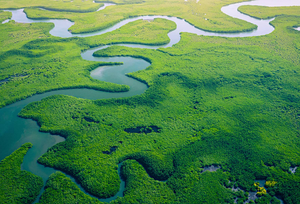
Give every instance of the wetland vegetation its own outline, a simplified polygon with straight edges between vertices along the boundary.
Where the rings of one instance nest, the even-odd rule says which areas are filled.
[[[299,16],[299,11],[300,7],[299,6],[287,7],[271,7],[253,6],[241,6],[240,8],[239,6],[239,11],[246,14],[254,17],[257,18],[265,19],[270,18],[277,16],[284,15],[294,15]]]
[[[239,2],[239,0],[228,0],[224,1],[220,0],[208,1],[203,1],[199,3],[195,1],[173,0],[146,0],[141,3],[133,4],[124,4],[116,6],[111,6],[103,10],[96,13],[82,13],[60,12],[46,11],[35,8],[26,8],[25,11],[29,18],[51,18],[68,19],[76,23],[69,29],[74,33],[78,33],[96,31],[111,26],[124,19],[136,16],[149,15],[158,15],[175,16],[184,19],[195,26],[205,30],[223,32],[237,32],[255,29],[256,26],[247,22],[234,18],[229,17],[220,11],[221,7],[233,3]]]
[[[12,16],[10,12],[4,12],[0,10],[0,22],[2,22],[7,19],[11,18],[11,16]]]
[[[23,158],[27,152],[32,146],[30,143],[26,143],[10,155],[0,162],[0,197],[1,203],[13,204],[24,203],[28,204],[33,202],[39,194],[40,191],[43,186],[43,182],[41,178],[29,172],[21,170],[21,165],[23,161]]]
[[[3,9],[15,9],[27,7],[33,7],[44,8],[49,10],[58,11],[81,12],[91,12],[96,11],[99,7],[103,5],[102,3],[98,4],[94,4],[92,0],[80,1],[82,0],[32,0],[28,1],[24,0],[15,0],[11,1],[3,0],[1,2],[0,8]]]
[[[11,22],[2,25],[3,31],[0,35],[0,41],[3,46],[0,57],[1,61],[0,66],[0,107],[7,105],[35,94],[57,89],[83,87],[114,92],[119,91],[127,91],[129,86],[113,84],[93,79],[90,76],[90,71],[102,65],[117,64],[115,63],[102,63],[83,60],[79,51],[100,45],[119,43],[133,43],[162,44],[169,42],[167,34],[170,30],[175,30],[175,23],[162,19],[156,19],[152,22],[141,20],[130,23],[115,31],[99,36],[84,38],[80,38],[62,39],[54,37],[50,37],[48,33],[53,25],[48,23],[30,24],[19,24]],[[144,33],[151,33],[146,39]]]
[[[87,192],[99,198],[108,198],[119,192],[121,177],[127,184],[122,197],[115,199],[110,203],[235,203],[243,203],[248,200],[249,193],[258,191],[256,203],[279,203],[278,196],[287,204],[300,203],[300,170],[290,174],[289,168],[300,165],[299,115],[300,33],[292,28],[300,25],[300,15],[296,11],[298,7],[281,8],[253,7],[240,7],[241,12],[260,18],[277,16],[272,25],[276,28],[270,35],[245,38],[230,38],[201,36],[182,32],[180,42],[168,48],[148,49],[113,46],[94,52],[95,57],[131,56],[144,59],[152,64],[147,69],[126,74],[131,77],[147,84],[149,88],[145,93],[132,97],[91,100],[62,95],[54,95],[29,104],[18,115],[23,118],[29,118],[37,121],[41,131],[62,136],[67,140],[52,147],[37,161],[41,164],[57,169],[74,177]],[[0,52],[0,108],[35,94],[57,89],[72,88],[86,88],[116,92],[127,91],[130,87],[96,80],[90,77],[90,71],[102,65],[119,64],[115,63],[85,61],[81,58],[80,52],[99,45],[122,43],[137,43],[160,45],[168,42],[167,32],[175,29],[175,23],[162,19],[152,21],[138,20],[110,33],[86,38],[75,37],[66,39],[50,36],[48,32],[54,25],[45,23],[20,24],[12,22],[1,25],[0,42],[3,48]],[[195,22],[199,17],[194,14],[208,8],[208,15],[216,24],[201,24],[202,28],[214,31],[238,31],[251,29],[256,26],[226,16],[220,12],[221,6],[238,1],[201,1],[201,7],[191,1],[156,1],[158,5],[154,6],[154,1],[136,1],[132,5],[125,1],[115,1],[121,5],[108,7],[101,13],[85,13],[42,11],[36,8],[27,8],[26,13],[33,17],[67,18],[75,21],[74,32],[84,32],[105,27],[132,15],[154,14],[179,16],[198,26],[203,21]],[[0,163],[2,190],[1,201],[9,203],[7,199],[22,199],[13,202],[29,203],[34,200],[42,186],[41,178],[19,169],[23,159],[31,144],[25,144]],[[103,203],[97,199],[86,194],[73,182],[62,173],[58,171],[49,177],[39,203]],[[94,24],[98,14],[103,16],[103,12],[110,17],[108,22],[102,16],[102,20]],[[263,188],[254,183],[257,178],[267,180]],[[213,172],[202,170],[211,165],[222,167]],[[7,6],[22,8],[21,0]],[[87,11],[91,5],[88,0],[82,10]],[[39,6],[38,2],[32,1],[32,7]],[[176,8],[183,5],[182,13]],[[62,2],[58,1],[56,6],[61,7]],[[122,161],[121,169],[118,173],[118,166]]]

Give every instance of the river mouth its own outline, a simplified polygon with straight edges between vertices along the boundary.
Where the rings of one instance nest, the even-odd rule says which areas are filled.
[[[53,91],[37,95],[31,97],[0,109],[0,141],[0,147],[2,150],[0,156],[1,160],[10,154],[25,142],[32,142],[34,147],[30,149],[24,159],[22,169],[29,171],[42,177],[45,182],[51,173],[55,172],[54,169],[42,166],[36,162],[39,157],[46,152],[48,148],[60,142],[64,142],[64,138],[46,133],[39,132],[39,126],[33,120],[27,120],[17,117],[17,115],[23,107],[30,103],[52,95],[61,94],[94,100],[135,96],[144,93],[147,89],[147,85],[124,75],[127,73],[145,69],[151,64],[143,59],[138,59],[130,57],[116,57],[104,58],[94,57],[93,53],[98,50],[107,48],[107,46],[88,49],[81,54],[83,59],[94,61],[119,62],[124,62],[124,65],[111,66],[101,67],[91,72],[91,76],[96,79],[109,82],[130,85],[130,91],[122,93],[110,93],[87,89],[77,89]],[[242,5],[261,5],[270,6],[264,2],[271,3],[268,1],[254,1],[252,2],[246,2],[230,5],[222,8],[223,12],[235,18],[237,14],[240,19],[256,24],[258,26],[257,30],[240,33],[217,33],[200,30],[184,20],[175,17],[161,16],[144,16],[127,19],[111,27],[101,31],[83,34],[71,34],[68,30],[74,23],[68,20],[36,20],[28,19],[22,9],[16,10],[7,10],[13,13],[12,20],[23,23],[50,22],[55,24],[54,29],[50,31],[50,35],[61,37],[85,37],[99,35],[115,30],[130,22],[141,19],[151,20],[157,18],[162,18],[176,22],[177,28],[169,33],[170,43],[160,46],[155,46],[136,44],[118,44],[121,46],[125,46],[137,48],[156,49],[170,47],[180,41],[180,32],[190,32],[198,35],[228,37],[251,37],[255,36],[266,35],[272,32],[274,29],[269,23],[274,19],[264,20],[258,20],[237,12],[237,8]],[[115,199],[117,195],[121,197],[125,188],[125,183],[116,196],[106,199],[100,199],[100,201],[108,202]],[[284,1],[281,5],[288,6],[288,2],[293,2],[289,5],[300,5],[299,1]],[[279,5],[274,0],[273,6]],[[10,134],[10,138],[4,137]],[[298,26],[295,30],[300,30]]]

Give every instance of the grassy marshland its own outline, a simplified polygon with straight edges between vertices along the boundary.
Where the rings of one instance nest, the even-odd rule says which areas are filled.
[[[12,14],[9,12],[0,11],[0,23],[1,23],[5,20],[11,18]]]
[[[80,54],[81,50],[87,49],[92,46],[126,42],[131,43],[162,44],[169,42],[168,32],[175,29],[175,23],[162,19],[156,19],[151,22],[141,20],[130,23],[115,31],[99,36],[84,38],[73,38],[63,39],[54,37],[50,37],[49,31],[54,24],[48,23],[20,24],[12,22],[0,25],[3,31],[0,34],[0,41],[3,48],[0,52],[0,107],[7,105],[35,94],[57,89],[82,87],[110,91],[124,91],[128,90],[128,86],[122,85],[118,85],[95,80],[90,77],[90,71],[100,65],[111,64],[107,63],[94,62],[83,60]]]
[[[254,179],[276,180],[277,184],[261,197],[259,202],[263,203],[275,200],[274,195],[281,195],[286,203],[298,203],[299,175],[288,173],[288,167],[300,164],[300,154],[298,133],[299,123],[298,119],[299,81],[299,33],[290,27],[300,23],[300,18],[295,16],[281,16],[271,23],[277,28],[271,35],[252,38],[226,38],[197,36],[183,32],[181,42],[171,48],[155,50],[137,49],[116,46],[97,52],[96,55],[104,56],[127,55],[146,58],[153,63],[148,69],[129,74],[151,86],[145,94],[129,98],[92,101],[66,96],[52,96],[41,101],[30,104],[21,111],[20,116],[37,120],[41,126],[41,130],[63,135],[67,140],[53,147],[38,160],[42,164],[60,169],[74,175],[90,193],[103,197],[109,197],[118,190],[120,181],[117,172],[117,163],[127,159],[136,159],[153,179],[162,180],[169,178],[166,184],[172,189],[176,197],[176,202],[185,203],[195,203],[199,200],[210,203],[231,202],[233,197],[238,196],[241,202],[245,197],[244,193],[235,196],[223,186],[235,185],[247,191],[255,191]],[[160,132],[142,133],[128,133],[123,130],[143,126],[156,126],[160,128]],[[212,164],[221,165],[222,169],[215,173],[200,173],[203,167]],[[102,154],[114,146],[119,146],[113,154]]]
[[[200,1],[168,0],[149,0],[136,4],[125,4],[110,6],[102,10],[95,13],[84,13],[62,12],[46,11],[35,8],[26,8],[25,11],[29,18],[50,18],[69,19],[75,23],[70,29],[73,33],[77,33],[94,31],[109,27],[122,20],[133,16],[150,15],[163,15],[180,17],[184,19],[195,26],[205,30],[221,32],[236,32],[250,30],[256,28],[256,26],[247,22],[234,18],[228,16],[221,12],[220,8],[231,3],[239,2],[239,0],[228,0]]]
[[[256,18],[266,19],[271,18],[276,16],[285,15],[298,15],[299,17],[299,12],[300,8],[299,6],[287,7],[272,7],[254,6],[242,6],[237,9],[241,12]]]
[[[3,9],[12,9],[10,8],[17,9],[27,7],[36,7],[43,8],[55,11],[60,11],[81,12],[93,12],[95,11],[103,5],[102,3],[98,4],[99,3],[93,3],[93,0],[83,0],[85,1],[79,0],[29,0],[31,1],[23,0],[1,0],[0,8]]]
[[[119,163],[123,161],[121,175],[127,181],[123,199],[119,198],[111,203],[234,203],[234,198],[239,204],[247,199],[248,193],[259,189],[254,184],[254,179],[266,179],[268,184],[256,203],[279,203],[275,196],[280,196],[288,204],[299,203],[300,170],[293,174],[289,172],[289,166],[300,166],[299,113],[300,34],[292,27],[300,25],[300,17],[294,8],[275,9],[246,7],[241,10],[257,17],[265,17],[284,14],[294,14],[278,16],[272,23],[276,30],[267,36],[240,38],[207,37],[184,33],[180,42],[171,48],[154,50],[137,49],[115,46],[96,52],[96,56],[129,56],[140,57],[151,62],[151,66],[144,70],[127,74],[148,84],[149,88],[144,94],[129,98],[99,100],[91,101],[63,95],[52,96],[26,106],[19,115],[38,121],[41,130],[66,137],[66,141],[53,146],[37,161],[42,164],[59,169],[74,176],[88,192],[102,198],[113,196],[119,189],[120,180],[117,170]],[[62,39],[53,37],[48,34],[53,24],[19,24],[12,22],[1,25],[0,40],[1,45],[0,58],[0,107],[35,94],[55,89],[82,87],[111,91],[126,91],[129,87],[97,81],[90,78],[89,72],[101,64],[82,60],[80,51],[97,45],[124,42],[152,44],[161,44],[168,41],[166,33],[174,28],[174,23],[159,19],[153,22],[139,21],[129,24],[118,30],[100,37]],[[101,29],[130,16],[150,14],[171,15],[184,18],[194,25],[208,30],[227,31],[247,30],[255,26],[226,16],[220,12],[221,6],[238,1],[176,1],[136,1],[131,5],[126,0],[116,2],[121,4],[96,13],[84,13],[44,11],[33,8],[25,9],[31,17],[68,18],[76,22],[71,31],[78,32]],[[33,201],[42,185],[42,180],[20,169],[22,159],[31,145],[26,144],[0,163],[2,187],[0,201],[10,203],[24,203]],[[47,203],[56,201],[60,203],[101,203],[82,193],[79,188],[61,173],[54,173],[49,179],[40,202]],[[24,6],[25,1],[1,1],[1,6],[19,8]],[[222,166],[215,172],[203,172],[203,168],[212,164]],[[53,2],[30,1],[31,6],[49,5]],[[58,1],[52,5],[61,8],[72,3]],[[88,11],[92,2],[82,2],[82,10]],[[142,131],[131,133],[125,130],[142,127]],[[240,187],[243,191],[233,192],[231,187]],[[76,7],[67,6],[71,12]],[[259,8],[260,16],[254,10]],[[159,131],[149,131],[154,127]]]

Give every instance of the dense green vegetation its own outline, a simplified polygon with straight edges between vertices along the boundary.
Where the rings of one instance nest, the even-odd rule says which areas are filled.
[[[12,9],[10,8],[16,9],[28,7],[34,7],[43,8],[49,10],[57,11],[78,12],[80,13],[93,12],[100,8],[104,4],[102,3],[106,1],[95,1],[96,3],[95,4],[93,0],[29,0],[31,1],[23,0],[0,0],[0,9]],[[108,1],[110,2],[114,2],[118,4],[133,4],[146,2],[143,0],[116,0],[114,1]]]
[[[0,9],[8,9],[12,8],[14,9],[18,8],[31,7],[35,7],[44,8],[50,10],[59,11],[80,12],[91,12],[95,11],[100,7],[104,5],[102,3],[98,4],[93,3],[93,0],[84,0],[86,1],[78,0],[29,0],[31,1],[23,0],[1,0],[0,3]]]
[[[114,203],[174,203],[175,199],[175,195],[171,188],[164,182],[158,181],[151,178],[149,176],[145,171],[143,167],[137,162],[133,160],[126,160],[122,165],[121,170],[121,174],[126,183],[126,188],[124,192],[124,198],[119,199]]]
[[[62,39],[49,36],[49,31],[54,24],[48,23],[20,24],[12,22],[0,25],[2,31],[0,35],[0,42],[2,46],[0,53],[0,87],[0,108],[6,105],[25,98],[34,94],[56,89],[82,87],[110,91],[124,91],[128,90],[128,86],[108,83],[92,79],[89,72],[100,65],[110,64],[112,63],[100,63],[82,60],[80,53],[81,50],[87,49],[91,46],[103,45],[113,43],[129,42],[132,43],[161,44],[169,42],[167,34],[169,31],[175,29],[175,23],[162,19],[156,19],[152,22],[144,21],[143,20],[130,23],[117,30],[104,35],[86,38],[76,38]]]
[[[7,19],[11,18],[12,15],[11,12],[5,12],[0,10],[0,23]]]
[[[152,21],[144,20],[139,20],[129,23],[123,27],[119,29],[112,32],[97,36],[89,37],[85,38],[86,42],[89,46],[93,47],[98,45],[113,44],[124,42],[125,43],[143,44],[154,45],[160,45],[169,43],[170,40],[167,34],[171,31],[176,29],[176,25],[174,22],[163,19],[157,18]]]
[[[42,195],[39,201],[39,204],[59,203],[70,204],[78,203],[82,204],[103,203],[101,202],[100,202],[96,199],[89,196],[82,192],[76,184],[72,182],[70,178],[66,177],[63,173],[59,172],[56,172],[51,175],[48,180],[45,186],[45,190]]]
[[[147,0],[113,0],[115,1],[110,1],[117,4],[137,4],[149,1]],[[99,3],[104,2],[100,0],[96,0],[94,1]]]
[[[182,171],[181,177],[181,181],[172,182],[176,180],[171,180],[167,182],[161,182],[149,177],[142,166],[134,160],[127,160],[123,162],[121,169],[121,175],[126,183],[126,188],[124,192],[124,197],[118,198],[110,203],[120,204],[125,203],[197,203],[201,202],[208,203],[233,203],[233,194],[240,195],[240,193],[234,193],[229,189],[224,188],[220,183],[227,181],[227,174],[220,171],[216,172],[207,172],[203,174],[199,171],[202,168],[192,170],[191,168],[186,172],[186,176]],[[40,203],[53,203],[54,201],[57,203],[102,203],[86,195],[68,178],[58,171],[55,174],[51,175],[46,185],[45,190],[40,200]],[[176,199],[175,192],[182,191],[181,193],[186,197],[180,199]],[[223,199],[219,195],[225,192],[226,192],[227,198]],[[199,194],[199,191],[205,192],[206,197],[201,196],[204,194]],[[194,189],[186,189],[191,187]],[[211,184],[212,181],[216,183]]]
[[[24,157],[27,152],[32,146],[29,142],[23,145],[9,156],[4,159],[0,162],[0,199],[1,203],[13,204],[17,204],[21,203],[28,204],[33,202],[39,194],[40,191],[43,185],[43,179],[29,172],[21,170],[21,166]]]
[[[151,62],[151,66],[144,70],[127,74],[149,85],[149,89],[144,94],[134,97],[91,101],[63,95],[49,97],[41,101],[30,104],[21,111],[20,116],[37,120],[41,130],[66,137],[66,141],[53,146],[37,162],[61,170],[74,176],[88,192],[102,198],[110,197],[119,190],[120,180],[117,166],[122,162],[121,175],[126,181],[124,196],[111,203],[234,203],[235,198],[239,204],[246,201],[249,193],[258,190],[262,193],[256,203],[279,203],[276,197],[282,197],[287,204],[300,203],[300,173],[299,168],[294,175],[289,172],[289,166],[300,166],[299,114],[300,33],[292,28],[300,25],[300,18],[296,8],[242,7],[241,11],[260,18],[281,15],[272,23],[276,28],[274,32],[266,36],[243,38],[208,37],[182,33],[180,42],[171,48],[152,50],[115,46],[96,52],[94,56],[128,56],[139,57]],[[167,33],[175,28],[174,23],[161,19],[135,21],[111,33],[95,37],[62,39],[50,36],[48,32],[54,25],[45,23],[33,24],[20,24],[13,22],[1,25],[0,40],[0,107],[35,94],[55,89],[83,87],[109,91],[126,91],[130,87],[93,80],[88,73],[103,63],[89,62],[81,59],[80,51],[99,45],[122,43],[162,44],[168,42]],[[205,29],[221,31],[247,30],[255,26],[224,16],[219,7],[237,0],[197,2],[172,0],[166,1],[137,1],[117,0],[121,5],[113,6],[96,13],[80,13],[44,11],[34,8],[25,9],[32,17],[69,18],[77,23],[70,29],[74,32],[100,29],[130,16],[150,14],[172,15],[185,18],[190,22]],[[42,185],[41,179],[20,169],[23,158],[31,144],[26,144],[0,163],[1,203],[30,203],[35,199]],[[62,173],[58,172],[50,176],[39,203],[102,203],[96,199],[85,194]],[[100,5],[87,1],[81,2],[43,1],[0,1],[1,7],[44,6],[51,9],[75,11],[82,3],[81,12],[91,11]],[[262,188],[254,185],[254,179],[267,179],[266,187]],[[221,169],[215,172],[203,171],[204,166],[220,165]],[[242,189],[235,192],[231,187],[238,187]],[[9,18],[3,11],[0,15]]]
[[[299,15],[299,11],[300,7],[295,6],[291,7],[272,7],[254,6],[242,6],[237,9],[241,12],[251,16],[257,18],[265,19],[270,18],[281,15]]]
[[[124,192],[124,197],[118,198],[114,201],[110,202],[115,204],[136,203],[175,203],[175,195],[165,182],[157,181],[149,177],[142,166],[137,162],[133,160],[126,160],[122,165],[121,170],[121,174],[126,182],[126,188]],[[89,196],[85,194],[68,178],[64,174],[60,172],[56,172],[50,176],[45,187],[45,191],[42,195],[39,203],[71,203],[103,203],[96,199]]]
[[[102,197],[110,197],[119,189],[119,178],[117,172],[117,164],[127,159],[135,159],[142,165],[150,176],[158,180],[168,179],[167,184],[173,191],[178,202],[195,203],[199,200],[206,202],[233,202],[233,197],[238,196],[241,203],[246,193],[234,194],[223,186],[230,186],[229,181],[246,191],[255,191],[254,179],[274,180],[278,183],[259,199],[260,204],[276,200],[273,195],[281,195],[286,203],[297,203],[299,198],[299,173],[292,175],[288,173],[288,167],[300,164],[300,155],[298,130],[299,126],[299,57],[300,35],[292,27],[300,24],[300,18],[295,16],[280,16],[272,23],[276,29],[271,35],[247,38],[231,38],[207,37],[184,33],[180,42],[171,48],[155,50],[137,49],[115,46],[99,51],[94,55],[103,56],[127,55],[148,59],[152,64],[148,69],[129,74],[151,86],[145,94],[129,98],[90,101],[67,96],[51,96],[39,102],[32,103],[23,109],[20,116],[37,120],[41,126],[41,130],[66,136],[66,141],[56,145],[38,160],[42,164],[60,169],[71,174],[80,181],[85,189],[95,195]],[[159,132],[143,133],[126,133],[125,128],[157,126],[161,128]],[[221,165],[221,169],[214,173],[208,172],[201,173],[201,168],[213,164]],[[115,146],[119,147],[111,154],[102,154]],[[96,123],[85,120],[86,116]],[[137,195],[131,197],[136,200]]]
[[[182,169],[178,170],[167,182],[176,194],[178,203],[233,203],[235,194],[230,188],[225,188],[223,184],[228,183],[228,174],[223,172],[219,170],[216,172],[211,172],[207,171],[202,173],[202,164],[199,162]]]
[[[27,43],[33,40],[38,39],[50,38],[49,30],[53,28],[53,25],[49,23],[29,24],[15,23],[14,21],[10,21],[10,22],[0,25],[1,31],[0,35],[1,51],[0,50],[1,56],[6,52],[12,50],[16,50],[23,46]],[[11,16],[11,12],[6,13],[10,13],[10,17]]]
[[[95,13],[82,13],[60,12],[46,11],[35,8],[27,8],[25,11],[29,18],[52,18],[69,19],[75,23],[70,29],[73,33],[77,33],[94,31],[109,27],[120,21],[134,16],[149,15],[163,15],[180,17],[184,19],[195,26],[205,30],[221,32],[236,32],[255,29],[256,26],[247,22],[234,18],[228,16],[221,12],[221,7],[233,3],[239,2],[241,0],[227,0],[201,1],[197,2],[196,0],[191,1],[177,0],[146,0],[142,3],[134,4],[125,4],[110,6],[102,10]]]

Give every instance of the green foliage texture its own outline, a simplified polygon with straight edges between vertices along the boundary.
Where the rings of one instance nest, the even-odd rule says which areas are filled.
[[[241,1],[239,0],[225,0],[203,1],[199,2],[195,1],[173,0],[146,0],[137,4],[120,4],[108,7],[95,13],[83,13],[61,12],[47,11],[36,8],[26,8],[25,11],[29,18],[50,18],[69,19],[76,23],[69,29],[74,33],[78,33],[95,31],[112,26],[120,21],[131,17],[145,15],[158,15],[175,16],[184,19],[195,26],[205,30],[221,32],[237,32],[255,29],[256,26],[247,22],[234,18],[228,16],[220,11],[223,6]]]
[[[276,16],[285,15],[299,15],[299,11],[300,7],[299,6],[287,7],[271,7],[253,6],[242,6],[237,9],[241,12],[256,18],[266,19],[271,18]]]
[[[168,179],[167,184],[175,193],[177,202],[195,203],[197,199],[206,202],[231,202],[234,195],[222,185],[233,180],[236,185],[247,191],[253,190],[254,179],[273,177],[279,182],[274,194],[281,195],[286,203],[296,203],[299,188],[289,188],[288,193],[283,186],[297,186],[297,179],[288,176],[288,166],[300,164],[300,154],[298,133],[299,125],[298,117],[299,105],[299,33],[291,28],[300,23],[300,18],[295,16],[281,16],[271,23],[277,28],[271,35],[248,38],[227,38],[199,36],[182,32],[180,42],[171,48],[154,50],[129,48],[116,46],[96,52],[96,56],[128,56],[141,57],[151,62],[151,66],[145,70],[127,74],[144,82],[150,86],[146,93],[136,97],[92,101],[66,96],[53,96],[31,104],[22,110],[20,116],[37,120],[41,126],[41,130],[66,136],[66,141],[55,146],[38,160],[42,164],[60,169],[73,175],[92,194],[102,197],[109,197],[118,191],[120,181],[117,172],[117,164],[127,159],[135,159],[142,165],[151,177],[160,180]],[[128,133],[123,130],[140,126],[156,126],[161,128],[159,132],[143,133]],[[200,168],[213,164],[219,165],[230,174],[204,172],[200,175]],[[108,150],[113,146],[118,146],[117,150],[109,155],[101,153]],[[91,118],[93,122],[86,121],[85,117]]]
[[[51,174],[45,186],[45,190],[42,195],[39,201],[39,204],[47,204],[51,203],[53,204],[57,203],[58,204],[62,203],[67,204],[72,204],[76,203],[85,204],[99,204],[103,202],[100,202],[96,199],[89,196],[82,192],[76,184],[72,182],[70,178],[66,177],[63,173],[59,172],[58,172]]]
[[[61,170],[73,176],[90,193],[102,198],[110,197],[119,190],[120,180],[118,173],[118,163],[123,162],[122,175],[126,182],[125,196],[112,202],[119,203],[233,203],[236,197],[241,204],[247,197],[247,193],[240,191],[235,193],[231,189],[232,185],[237,186],[246,192],[255,191],[253,183],[255,179],[264,179],[277,182],[275,186],[267,188],[267,194],[257,199],[257,203],[276,203],[275,195],[283,198],[284,202],[290,204],[299,203],[299,170],[294,174],[288,173],[289,166],[300,166],[299,113],[300,34],[292,28],[300,25],[299,13],[278,16],[272,24],[275,28],[274,32],[266,36],[243,38],[228,38],[199,36],[182,32],[180,42],[172,47],[153,50],[113,46],[95,53],[95,56],[131,56],[145,59],[152,64],[145,70],[126,74],[147,84],[150,88],[143,94],[129,98],[98,100],[89,100],[60,95],[52,96],[30,104],[21,111],[20,116],[36,120],[43,131],[64,136],[67,140],[52,147],[37,162]],[[81,60],[80,51],[99,45],[126,42],[132,43],[159,44],[167,42],[166,33],[174,28],[174,24],[160,19],[153,22],[137,21],[111,33],[99,37],[62,39],[49,36],[48,31],[54,25],[48,24],[19,24],[12,22],[1,25],[0,78],[1,82],[0,87],[1,107],[34,94],[57,89],[81,87],[110,91],[126,91],[129,87],[94,80],[88,75],[90,71],[103,64]],[[195,25],[209,30],[226,31],[248,30],[254,26],[222,15],[220,11],[221,6],[238,1],[203,1],[201,8],[190,1],[149,1],[127,5],[128,1],[118,1],[119,5],[110,7],[96,14],[83,13],[44,11],[34,8],[26,9],[27,14],[35,18],[47,17],[67,18],[77,22],[71,30],[75,32],[84,32],[101,29],[131,16],[150,14],[172,15],[184,18]],[[54,202],[55,197],[62,203],[99,202],[83,193],[61,173],[56,173],[49,178],[41,203]],[[127,133],[124,129],[157,126],[160,131],[147,133]],[[288,14],[285,10],[269,10],[265,8],[258,8],[268,16]],[[214,172],[203,172],[203,168],[210,165],[220,165],[221,169]],[[27,189],[38,189],[39,183],[36,179]],[[1,164],[5,170],[10,167],[6,158]],[[117,147],[116,151],[106,154],[113,147]],[[12,183],[24,180],[13,178]],[[138,30],[133,37],[132,30]],[[21,174],[29,175],[19,170]],[[210,19],[207,23],[204,18]]]
[[[28,150],[28,149],[32,147],[32,143],[26,143],[23,145],[9,156],[0,162],[0,199],[1,203],[13,204],[17,204],[21,203],[28,204],[33,202],[39,194],[40,191],[43,185],[43,179],[27,171],[21,170],[21,166],[24,157]]]
[[[127,160],[123,162],[121,169],[121,175],[124,179],[126,183],[126,189],[124,192],[124,197],[120,198],[113,202],[114,203],[175,203],[175,195],[171,188],[164,182],[158,181],[151,178],[149,176],[141,165],[137,161],[133,160]]]
[[[13,8],[14,9],[28,7],[33,7],[44,8],[49,10],[58,11],[79,12],[91,12],[96,11],[99,7],[103,5],[104,4],[96,4],[91,0],[84,0],[86,1],[78,0],[29,0],[31,1],[23,0],[1,0],[0,3],[0,8],[3,9],[9,9]]]
[[[99,45],[115,43],[139,43],[143,42],[149,44],[163,44],[169,42],[168,32],[175,29],[175,23],[162,19],[157,19],[152,22],[144,21],[143,20],[130,23],[122,28],[100,36],[85,38],[74,38],[62,39],[54,37],[50,37],[49,30],[54,26],[50,23],[44,23],[22,24],[11,22],[1,25],[0,42],[3,48],[0,52],[0,107],[7,105],[35,94],[57,89],[70,88],[89,88],[113,92],[126,91],[130,88],[124,85],[119,85],[96,80],[90,77],[90,71],[96,68],[100,65],[109,65],[115,63],[108,63],[94,62],[83,60],[80,55],[80,51]],[[152,32],[146,37],[142,34]]]
[[[0,11],[0,22],[2,22],[7,19],[11,18],[12,14],[9,12]]]

